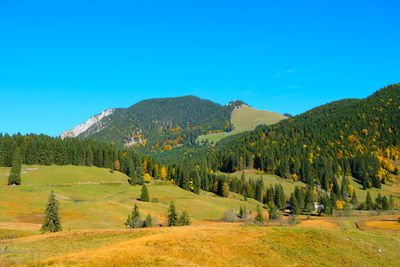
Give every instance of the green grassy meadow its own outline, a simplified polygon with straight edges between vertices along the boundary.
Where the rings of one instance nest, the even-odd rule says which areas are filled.
[[[12,223],[35,224],[39,227],[41,223],[49,192],[54,191],[60,203],[61,218],[64,229],[123,228],[125,220],[135,203],[137,203],[143,216],[149,214],[157,216],[163,223],[170,201],[174,201],[178,210],[186,210],[194,220],[219,220],[226,209],[239,209],[240,205],[245,206],[250,210],[254,210],[257,202],[253,200],[244,202],[240,196],[232,193],[228,198],[222,198],[208,192],[203,192],[199,195],[189,192],[169,183],[161,184],[147,184],[151,200],[150,202],[142,202],[137,200],[140,196],[141,186],[132,186],[127,183],[127,178],[124,174],[117,172],[112,173],[108,170],[95,167],[67,166],[23,166],[21,186],[7,186],[7,168],[0,168],[0,223]]]
[[[232,113],[231,117],[231,121],[234,127],[234,129],[230,132],[225,132],[209,134],[198,137],[198,141],[203,142],[201,141],[207,140],[215,143],[226,137],[247,131],[253,130],[257,126],[263,124],[267,125],[276,123],[286,118],[286,117],[278,113],[267,111],[262,110],[258,110],[246,105],[242,105],[240,108],[236,108]]]

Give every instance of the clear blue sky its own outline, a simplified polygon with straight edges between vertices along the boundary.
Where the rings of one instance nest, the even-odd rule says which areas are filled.
[[[43,1],[1,0],[0,8],[0,132],[42,133],[57,135],[107,108],[126,107],[144,99],[192,94],[224,104],[234,99],[241,99],[256,108],[297,114],[330,101],[352,97],[363,98],[387,84],[400,82],[400,1],[353,1],[349,0],[283,1],[204,1],[153,1],[149,0],[133,1],[72,1]]]

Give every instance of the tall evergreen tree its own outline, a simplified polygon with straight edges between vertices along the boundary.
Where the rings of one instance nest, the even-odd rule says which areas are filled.
[[[149,213],[146,217],[145,221],[144,222],[143,227],[152,227],[152,218],[150,214]]]
[[[385,195],[382,199],[382,209],[385,210],[389,210],[389,202],[386,196]]]
[[[296,197],[294,193],[292,193],[290,198],[290,202],[292,210],[292,213],[298,215],[296,214],[300,214],[300,210],[298,202]]]
[[[262,202],[262,191],[264,187],[264,184],[262,179],[260,179],[262,178],[258,179],[256,184],[255,191],[255,199],[260,202]]]
[[[247,212],[246,206],[244,206],[242,207],[241,205],[239,213],[239,217],[242,219],[246,219],[248,215]]]
[[[358,204],[358,199],[357,198],[356,191],[354,190],[351,201],[351,204],[355,206]]]
[[[141,191],[141,195],[140,200],[145,202],[149,202],[150,198],[149,197],[149,193],[147,188],[145,184],[143,184]]]
[[[21,151],[19,147],[15,150],[13,157],[12,164],[8,180],[8,185],[20,185],[21,183]]]
[[[392,210],[395,208],[394,204],[394,200],[392,195],[390,195],[389,200],[389,209]]]
[[[261,224],[264,222],[264,217],[262,213],[262,211],[259,204],[258,203],[256,212],[255,221],[256,223]]]
[[[365,208],[368,210],[372,210],[373,208],[373,204],[372,199],[370,195],[370,193],[371,192],[367,191],[366,201]]]
[[[168,226],[177,226],[178,224],[178,216],[177,214],[175,205],[173,201],[171,201],[168,211]]]
[[[194,170],[193,186],[193,191],[195,194],[199,194],[200,192],[200,186],[201,182],[200,181],[200,177],[198,171],[196,170],[195,172]]]
[[[349,182],[347,178],[343,176],[342,178],[341,185],[341,193],[344,201],[347,201],[348,199],[348,188]]]
[[[298,186],[296,186],[295,189],[295,196],[297,200],[300,211],[301,210],[304,208],[304,196],[302,188]]]
[[[135,203],[135,205],[131,213],[130,215],[129,213],[127,220],[125,224],[128,228],[142,228],[143,226],[143,222],[140,217],[140,214],[138,206]]]
[[[51,191],[49,195],[48,203],[45,212],[45,218],[41,228],[42,232],[55,232],[62,231],[61,223],[59,215],[59,205],[57,200],[53,191]]]
[[[187,210],[183,210],[180,217],[179,216],[178,225],[184,226],[192,224],[191,223],[190,218],[186,211]]]

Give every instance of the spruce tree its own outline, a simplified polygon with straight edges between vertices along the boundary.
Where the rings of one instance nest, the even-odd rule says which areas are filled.
[[[380,193],[378,193],[377,198],[376,196],[375,203],[376,209],[380,210],[381,208],[382,210],[382,197]]]
[[[358,200],[357,197],[356,192],[354,189],[353,195],[351,200],[351,204],[355,206],[358,204]]]
[[[142,168],[140,165],[136,167],[135,174],[135,183],[140,185],[144,184],[144,173]]]
[[[373,206],[373,203],[371,198],[370,193],[371,192],[367,191],[366,202],[366,206],[365,204],[366,210],[372,210]]]
[[[195,171],[194,174],[193,187],[193,191],[195,194],[199,194],[200,192],[200,177],[198,171]]]
[[[21,152],[19,146],[15,151],[13,156],[12,165],[9,176],[8,181],[8,185],[20,185],[21,183]]]
[[[149,213],[146,217],[145,221],[144,222],[143,227],[152,227],[152,218],[150,214]]]
[[[347,178],[343,176],[342,178],[341,185],[341,194],[343,198],[343,200],[347,201],[348,197],[348,188],[349,182]]]
[[[382,199],[382,209],[385,210],[389,210],[389,202],[386,196],[385,195]]]
[[[247,210],[245,206],[242,207],[241,205],[239,213],[239,217],[242,219],[246,219],[247,217]]]
[[[62,231],[61,222],[59,216],[59,210],[58,212],[59,207],[58,202],[55,197],[55,195],[53,191],[51,191],[49,195],[48,202],[45,212],[45,218],[41,228],[42,232],[55,232]]]
[[[136,203],[133,209],[131,214],[129,214],[127,220],[125,224],[127,227],[128,228],[139,228],[143,227],[143,222],[140,217],[140,214],[138,206],[137,207]]]
[[[297,200],[300,211],[304,208],[304,196],[302,188],[298,186],[296,186],[295,189],[295,196]]]
[[[184,209],[184,212],[183,210],[179,219],[178,224],[182,226],[189,225],[191,224],[190,218],[186,211]]]
[[[170,206],[168,210],[168,226],[177,226],[178,224],[178,218],[175,205],[173,201],[171,201]]]
[[[394,200],[392,195],[390,195],[389,200],[389,209],[392,210],[394,209]]]
[[[278,211],[279,210],[275,207],[277,206],[271,205],[268,210],[269,218],[269,220],[277,220],[279,216]]]
[[[292,193],[290,199],[290,201],[293,215],[294,214],[300,214],[300,210],[297,199],[294,193]]]
[[[144,202],[149,202],[149,195],[148,190],[145,184],[143,184],[141,191],[141,195],[140,200]]]
[[[257,206],[255,221],[256,223],[261,224],[264,222],[264,217],[261,210],[259,203]]]

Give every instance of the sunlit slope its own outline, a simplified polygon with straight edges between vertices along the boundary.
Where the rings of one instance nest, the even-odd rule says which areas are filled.
[[[6,186],[8,169],[0,167],[0,228],[4,223],[13,228],[22,227],[39,228],[41,223],[49,192],[53,190],[60,202],[62,224],[65,230],[72,229],[107,228],[124,228],[124,223],[128,214],[136,202],[139,207],[143,217],[149,213],[160,218],[160,222],[164,222],[170,200],[174,200],[177,206],[178,211],[186,209],[194,220],[217,220],[221,218],[225,210],[230,208],[238,210],[241,205],[247,206],[248,210],[255,210],[256,202],[253,200],[243,201],[241,197],[232,193],[229,198],[223,198],[207,192],[197,195],[170,184],[148,184],[151,202],[142,202],[137,200],[140,196],[141,186],[132,186],[127,183],[127,178],[124,174],[117,172],[112,173],[107,169],[92,167],[68,166],[24,166],[22,174],[22,186]]]
[[[114,230],[71,232],[65,232],[28,237],[2,242],[1,246],[8,246],[11,253],[0,255],[0,264],[11,265],[20,263],[24,264],[62,266],[203,266],[398,266],[398,250],[400,239],[399,232],[392,232],[371,230],[363,231],[356,229],[345,229],[314,227],[260,227],[242,226],[231,224],[212,225],[126,230]]]
[[[222,139],[229,136],[247,131],[253,130],[257,126],[263,124],[268,125],[276,123],[286,118],[286,117],[278,113],[262,110],[258,110],[251,107],[247,105],[243,105],[238,108],[234,109],[231,116],[231,121],[234,127],[234,128],[231,132],[227,132],[215,133],[201,136],[197,139],[201,142],[208,139],[208,142],[217,142]]]

